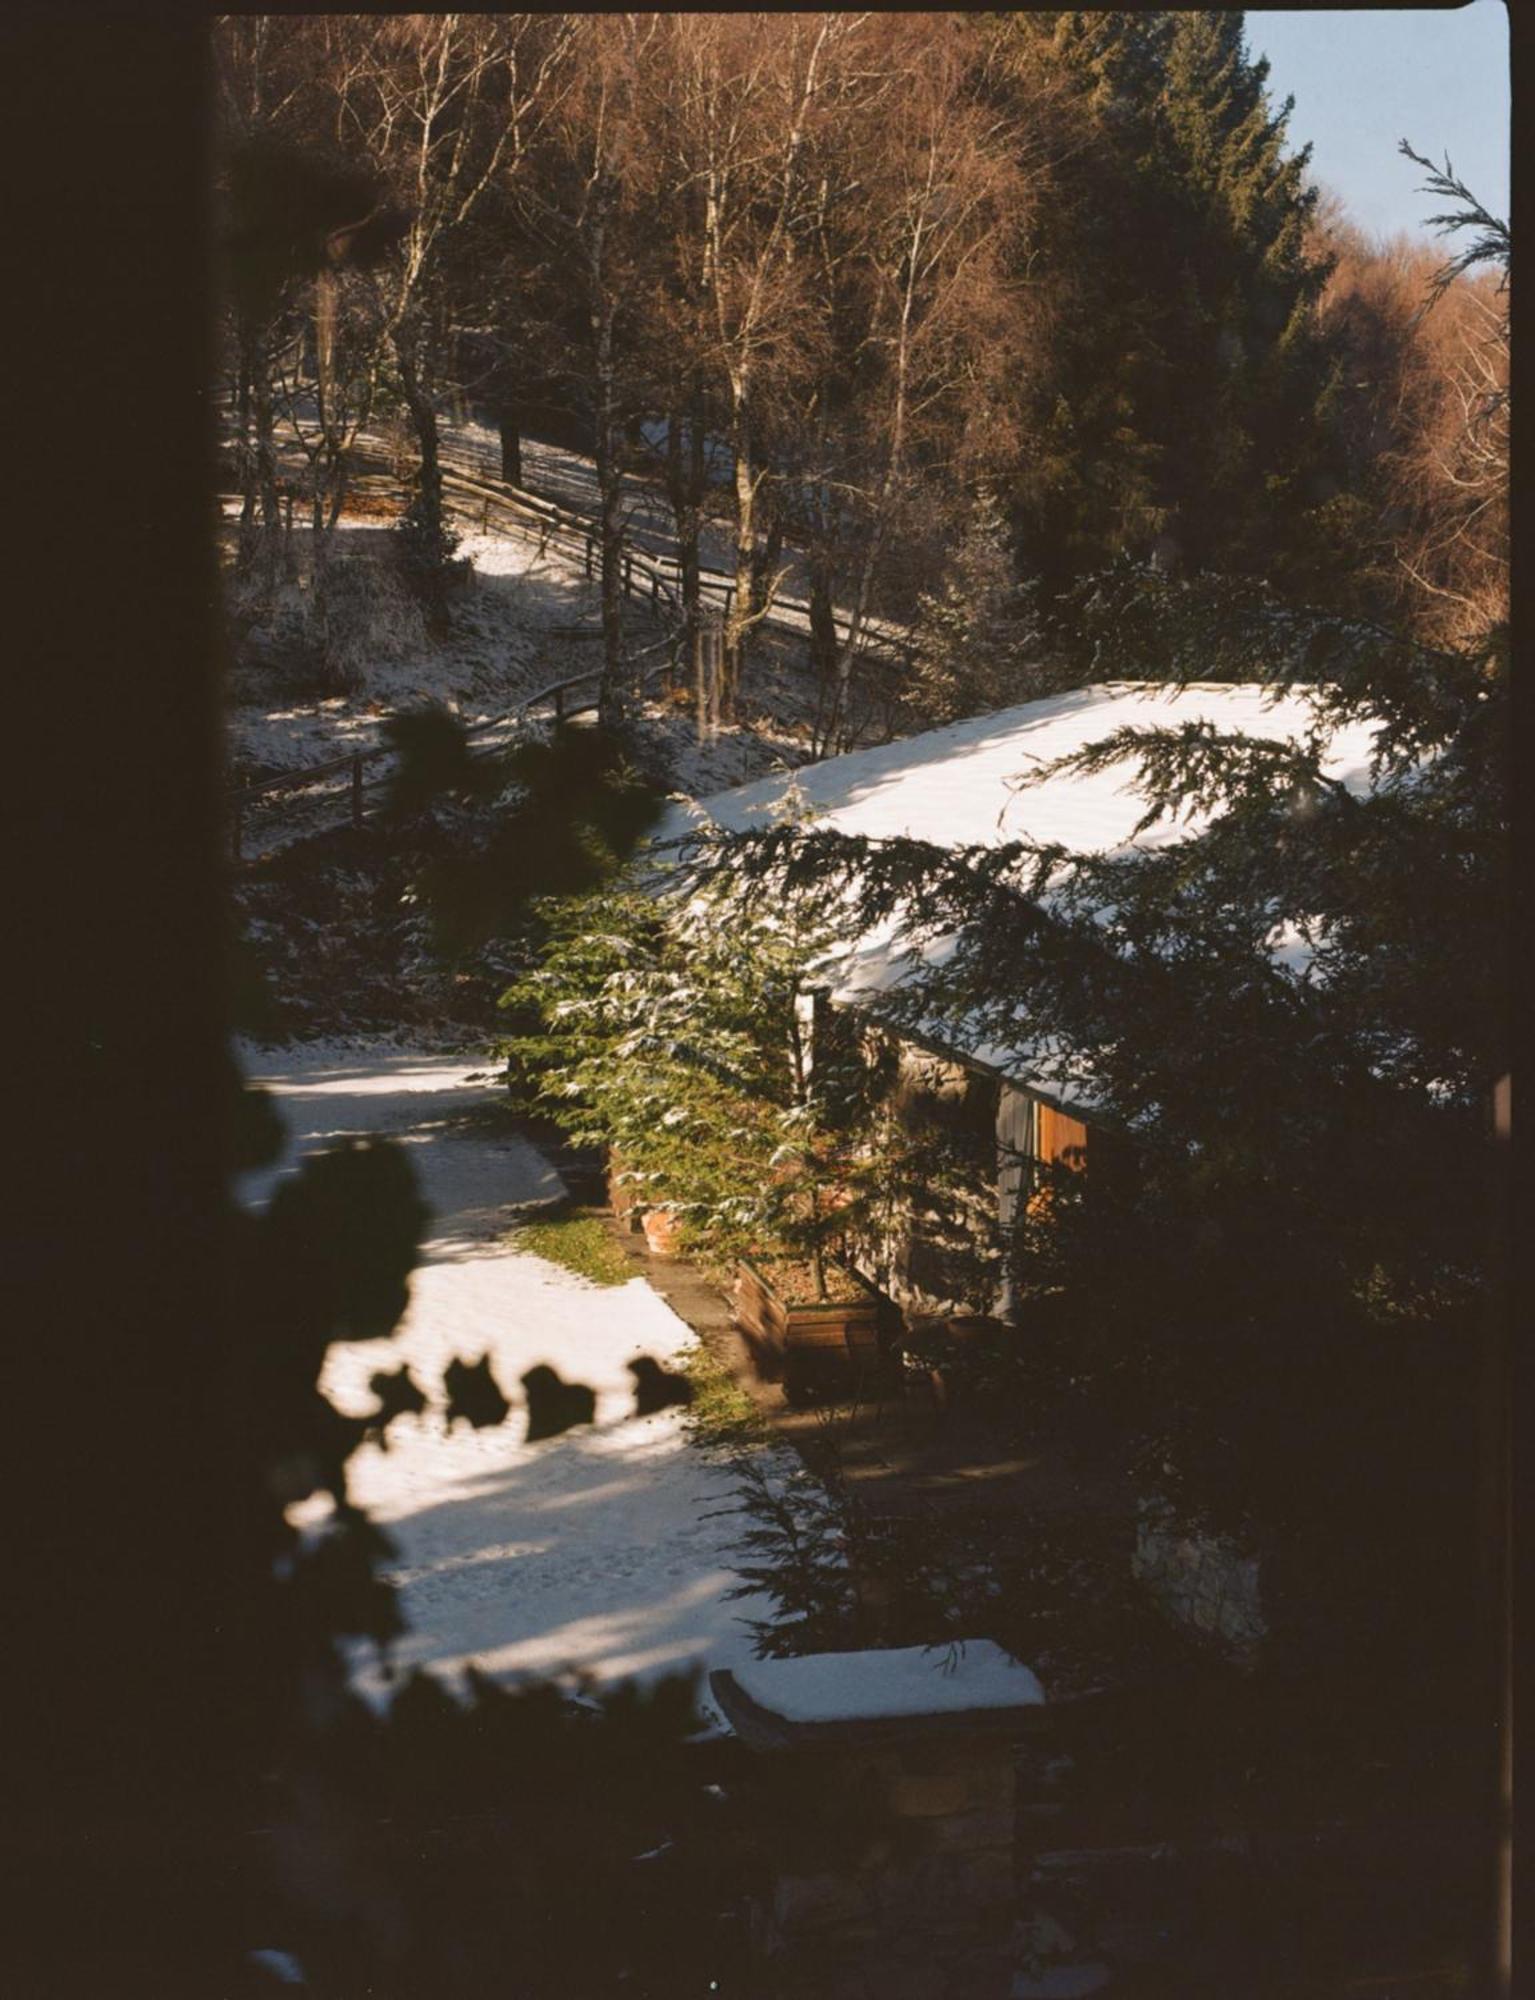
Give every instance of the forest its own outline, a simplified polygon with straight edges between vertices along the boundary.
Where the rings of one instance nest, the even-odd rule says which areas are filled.
[[[415,459],[408,542],[429,607],[449,559],[441,488],[440,413],[480,405],[499,429],[503,472],[516,484],[522,427],[563,423],[592,459],[599,520],[604,714],[633,694],[621,580],[625,470],[641,469],[663,493],[676,549],[684,659],[701,615],[700,528],[717,517],[731,545],[723,669],[727,705],[791,550],[798,554],[821,705],[816,744],[846,747],[854,667],[876,614],[910,624],[930,601],[911,700],[934,719],[1035,691],[987,657],[1049,615],[1074,584],[1122,558],[1172,574],[1260,578],[1286,595],[1453,645],[1496,624],[1506,588],[1504,303],[1487,253],[1446,276],[1423,241],[1372,244],[1313,186],[1234,13],[955,15],[231,17],[217,34],[222,209],[230,278],[223,336],[246,565],[257,565],[280,520],[277,424],[300,433],[296,504],[318,550],[340,517],[358,433],[385,411],[402,425]]]
[[[1498,1994],[1505,1889],[1511,825],[1510,232],[1429,131],[1404,134],[1420,233],[1373,238],[1316,177],[1238,10],[242,15],[102,40],[109,67],[167,63],[167,170],[73,190],[122,221],[108,280],[146,296],[144,357],[95,310],[79,432],[116,499],[123,582],[78,618],[100,646],[142,625],[145,671],[102,695],[96,779],[70,774],[93,845],[55,961],[81,1016],[50,1123],[66,1145],[35,1242],[62,1269],[41,1394],[61,1511],[27,1546],[60,1607],[18,1732],[55,1757],[15,1821],[45,1892],[12,1943],[18,1993],[757,1998]],[[148,1462],[152,1500],[86,1499],[112,1441]],[[81,81],[107,146],[155,97]],[[86,1201],[101,1239],[90,1259],[59,1229]],[[89,1312],[111,1359],[75,1354]]]

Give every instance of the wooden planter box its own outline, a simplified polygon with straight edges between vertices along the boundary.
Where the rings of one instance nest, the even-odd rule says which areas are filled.
[[[732,1298],[732,1313],[746,1337],[761,1376],[782,1382],[787,1400],[796,1405],[809,1401],[816,1393],[846,1387],[856,1374],[877,1361],[892,1310],[879,1293],[856,1273],[845,1273],[859,1286],[861,1296],[853,1300],[793,1301],[784,1299],[761,1270],[745,1260],[738,1267]]]

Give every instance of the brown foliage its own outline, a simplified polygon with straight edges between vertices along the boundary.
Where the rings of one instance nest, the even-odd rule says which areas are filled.
[[[1489,273],[1457,277],[1428,311],[1431,284],[1444,259],[1433,246],[1402,237],[1376,244],[1334,215],[1324,226],[1336,264],[1321,303],[1323,325],[1339,342],[1344,370],[1340,417],[1361,488],[1373,505],[1364,552],[1385,606],[1430,641],[1457,644],[1507,617],[1508,596],[1508,401],[1507,293]]]

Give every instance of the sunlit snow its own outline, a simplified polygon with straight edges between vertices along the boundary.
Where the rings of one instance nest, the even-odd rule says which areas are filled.
[[[387,1452],[367,1443],[350,1460],[350,1494],[398,1543],[391,1570],[410,1629],[395,1650],[396,1667],[455,1671],[471,1661],[501,1679],[581,1668],[603,1682],[693,1668],[735,1667],[752,1657],[740,1607],[724,1599],[733,1582],[729,1480],[688,1443],[676,1409],[635,1420],[629,1361],[643,1352],[668,1365],[691,1338],[688,1328],[641,1278],[606,1289],[501,1241],[519,1204],[547,1202],[564,1191],[551,1166],[518,1137],[465,1119],[493,1095],[467,1061],[355,1044],[246,1055],[249,1075],[272,1091],[291,1135],[286,1162],[242,1181],[242,1198],[258,1205],[300,1156],[346,1133],[385,1134],[406,1143],[433,1214],[406,1316],[390,1340],[333,1346],[321,1385],[342,1412],[361,1415],[375,1406],[368,1377],[406,1362],[435,1408],[391,1424]],[[522,1373],[541,1360],[597,1391],[596,1425],[528,1447],[518,1384]],[[514,1410],[499,1428],[445,1434],[440,1410],[442,1369],[455,1354],[472,1361],[485,1352]],[[352,1648],[355,1684],[372,1697],[386,1691],[371,1644]],[[329,1502],[310,1502],[300,1522],[324,1516]]]

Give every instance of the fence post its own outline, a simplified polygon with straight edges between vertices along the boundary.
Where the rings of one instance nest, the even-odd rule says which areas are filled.
[[[360,829],[363,822],[363,807],[362,758],[360,753],[354,753],[352,760],[351,781],[351,818],[354,829]]]
[[[695,619],[692,641],[692,662],[695,687],[697,740],[701,744],[706,740],[708,716],[703,624],[701,619]]]
[[[594,575],[594,565],[595,545],[593,539],[589,534],[586,538],[585,553],[585,574],[589,579]]]

